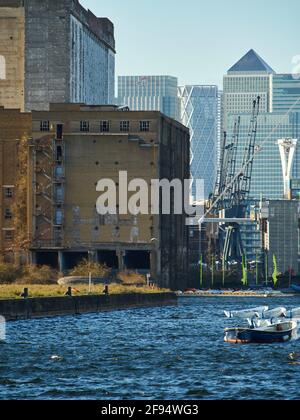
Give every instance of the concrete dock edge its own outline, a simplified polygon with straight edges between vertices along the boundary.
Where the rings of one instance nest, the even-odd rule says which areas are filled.
[[[78,315],[88,313],[96,313],[104,311],[110,311],[137,308],[176,305],[178,300],[176,294],[172,293],[155,293],[153,294],[128,294],[104,296],[92,295],[85,296],[67,297],[31,298],[22,300],[18,299],[0,300],[0,315],[4,317],[7,321],[11,321],[70,315]]]

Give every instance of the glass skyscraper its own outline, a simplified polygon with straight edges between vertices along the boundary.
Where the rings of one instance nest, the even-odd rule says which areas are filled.
[[[179,120],[178,80],[176,77],[168,76],[118,76],[118,101],[119,105],[129,106],[130,110],[135,111],[159,111],[171,118]]]
[[[251,50],[227,71],[227,75],[224,76],[223,91],[222,131],[227,131],[228,127],[228,115],[234,113],[247,113],[252,111],[253,101],[259,95],[261,99],[260,106],[262,112],[272,112],[272,81],[274,70],[253,50]]]
[[[184,86],[179,88],[179,95],[181,106],[181,122],[190,129],[191,143],[191,172],[193,179],[192,193],[195,199],[201,199],[201,197],[196,197],[196,188],[195,179],[204,180],[204,194],[206,199],[213,192],[216,175],[218,146],[220,129],[220,98],[217,86]]]
[[[272,200],[279,200],[284,198],[284,184],[281,159],[278,142],[279,139],[300,139],[300,113],[290,113],[289,115],[281,113],[261,113],[258,118],[258,128],[256,145],[261,147],[261,151],[254,158],[250,198],[259,200],[261,197]],[[245,148],[248,142],[248,133],[251,114],[242,114],[241,119],[239,142],[237,154],[237,168],[241,169]],[[292,178],[300,178],[300,141],[298,141],[292,172]],[[229,132],[233,131],[234,122],[238,116],[232,114],[229,118]]]
[[[297,78],[295,75],[289,74],[277,74],[273,76],[273,111],[286,113],[290,110],[300,112],[300,77]]]

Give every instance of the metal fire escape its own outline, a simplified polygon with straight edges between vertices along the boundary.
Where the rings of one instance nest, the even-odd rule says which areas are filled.
[[[63,231],[64,211],[65,170],[65,149],[63,137],[63,126],[57,123],[55,135],[47,135],[32,141],[33,177],[33,227],[34,247],[40,249],[59,248],[63,247],[64,239]]]

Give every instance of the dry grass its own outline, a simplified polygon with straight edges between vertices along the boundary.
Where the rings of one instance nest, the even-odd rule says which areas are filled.
[[[20,299],[20,295],[23,291],[24,287],[29,287],[29,297],[57,297],[64,296],[67,290],[67,286],[51,285],[42,285],[10,284],[5,285],[0,285],[0,299]],[[109,286],[109,292],[114,295],[118,294],[147,293],[162,293],[169,291],[165,289],[162,289],[145,287],[125,286],[117,284],[113,284]],[[73,288],[73,295],[76,296],[87,295],[90,293],[87,285],[78,285]],[[92,286],[91,294],[96,295],[102,295],[104,287],[103,285],[98,285],[96,286]]]
[[[86,260],[88,259],[83,259],[74,269],[70,271],[69,276],[84,277],[86,277],[91,273],[93,277],[104,278],[110,277],[109,276],[111,271],[106,265],[93,262]]]
[[[28,285],[47,285],[56,284],[58,276],[58,272],[52,269],[47,266],[37,266],[31,265],[23,266],[19,266],[12,264],[6,264],[0,263],[0,285],[15,284],[13,283]]]
[[[138,273],[131,271],[125,271],[127,272],[122,272],[117,274],[117,281],[120,281],[123,285],[130,286],[146,286],[147,283],[145,275],[142,275]]]

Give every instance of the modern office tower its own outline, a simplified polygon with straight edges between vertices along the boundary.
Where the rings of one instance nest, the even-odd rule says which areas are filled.
[[[295,112],[300,112],[300,77],[294,74],[277,74],[273,76],[273,112],[280,112],[285,113],[290,111]]]
[[[30,164],[29,183],[29,220],[32,245],[31,250],[33,261],[39,264],[49,264],[64,271],[73,267],[82,259],[92,255],[95,260],[115,269],[124,270],[141,270],[152,273],[152,277],[161,285],[176,290],[185,288],[188,270],[188,233],[185,225],[186,219],[185,214],[152,214],[149,201],[149,214],[133,214],[121,209],[121,201],[117,199],[118,206],[114,214],[98,215],[96,205],[102,190],[97,188],[99,181],[107,178],[113,182],[117,197],[128,189],[128,185],[119,179],[121,172],[127,171],[128,183],[139,178],[144,180],[149,187],[153,179],[189,179],[189,130],[176,121],[164,116],[159,112],[134,112],[120,109],[115,106],[89,106],[77,104],[53,104],[47,112],[33,112],[33,129],[29,160]],[[132,198],[133,193],[128,192],[128,199]]]
[[[32,122],[30,113],[22,113],[17,110],[11,110],[0,108],[0,261],[15,263],[26,262],[26,253],[24,250],[28,241],[27,206],[27,158],[28,140],[31,136]]]
[[[191,173],[193,180],[192,193],[195,200],[200,201],[208,198],[213,191],[216,177],[219,136],[220,106],[220,97],[217,86],[184,86],[179,88],[179,95],[181,107],[181,122],[190,129],[191,140]],[[197,179],[204,180],[204,197],[196,197],[196,185],[195,183]]]
[[[114,32],[114,26],[108,19],[96,17],[92,12],[83,8],[77,0],[0,0],[0,78],[4,74],[3,65],[6,69],[4,80],[0,80],[0,105],[29,111],[34,110],[48,110],[50,102],[71,102],[93,104],[108,104],[114,102],[115,47]]]
[[[258,118],[258,124],[256,146],[261,149],[256,155],[253,162],[253,169],[250,198],[260,200],[261,197],[270,200],[280,200],[284,198],[285,192],[285,184],[283,174],[282,155],[279,142],[286,139],[300,139],[300,113],[281,114],[275,113],[261,113]],[[239,144],[237,152],[237,161],[236,166],[237,170],[241,169],[245,148],[248,143],[249,122],[251,118],[251,114],[242,114],[239,139]],[[300,143],[298,140],[293,157],[291,173],[291,178],[300,178]],[[232,132],[237,116],[233,115],[229,117],[229,132]]]
[[[118,102],[120,106],[124,105],[129,106],[130,110],[137,111],[159,111],[171,118],[179,120],[178,80],[176,77],[166,76],[118,76]]]
[[[248,113],[252,111],[253,100],[259,95],[261,99],[261,112],[272,112],[272,82],[275,71],[253,50],[251,50],[233,66],[229,69],[227,75],[224,76],[223,91],[223,104],[222,131],[227,131],[228,127],[228,116],[231,114],[237,114]]]

